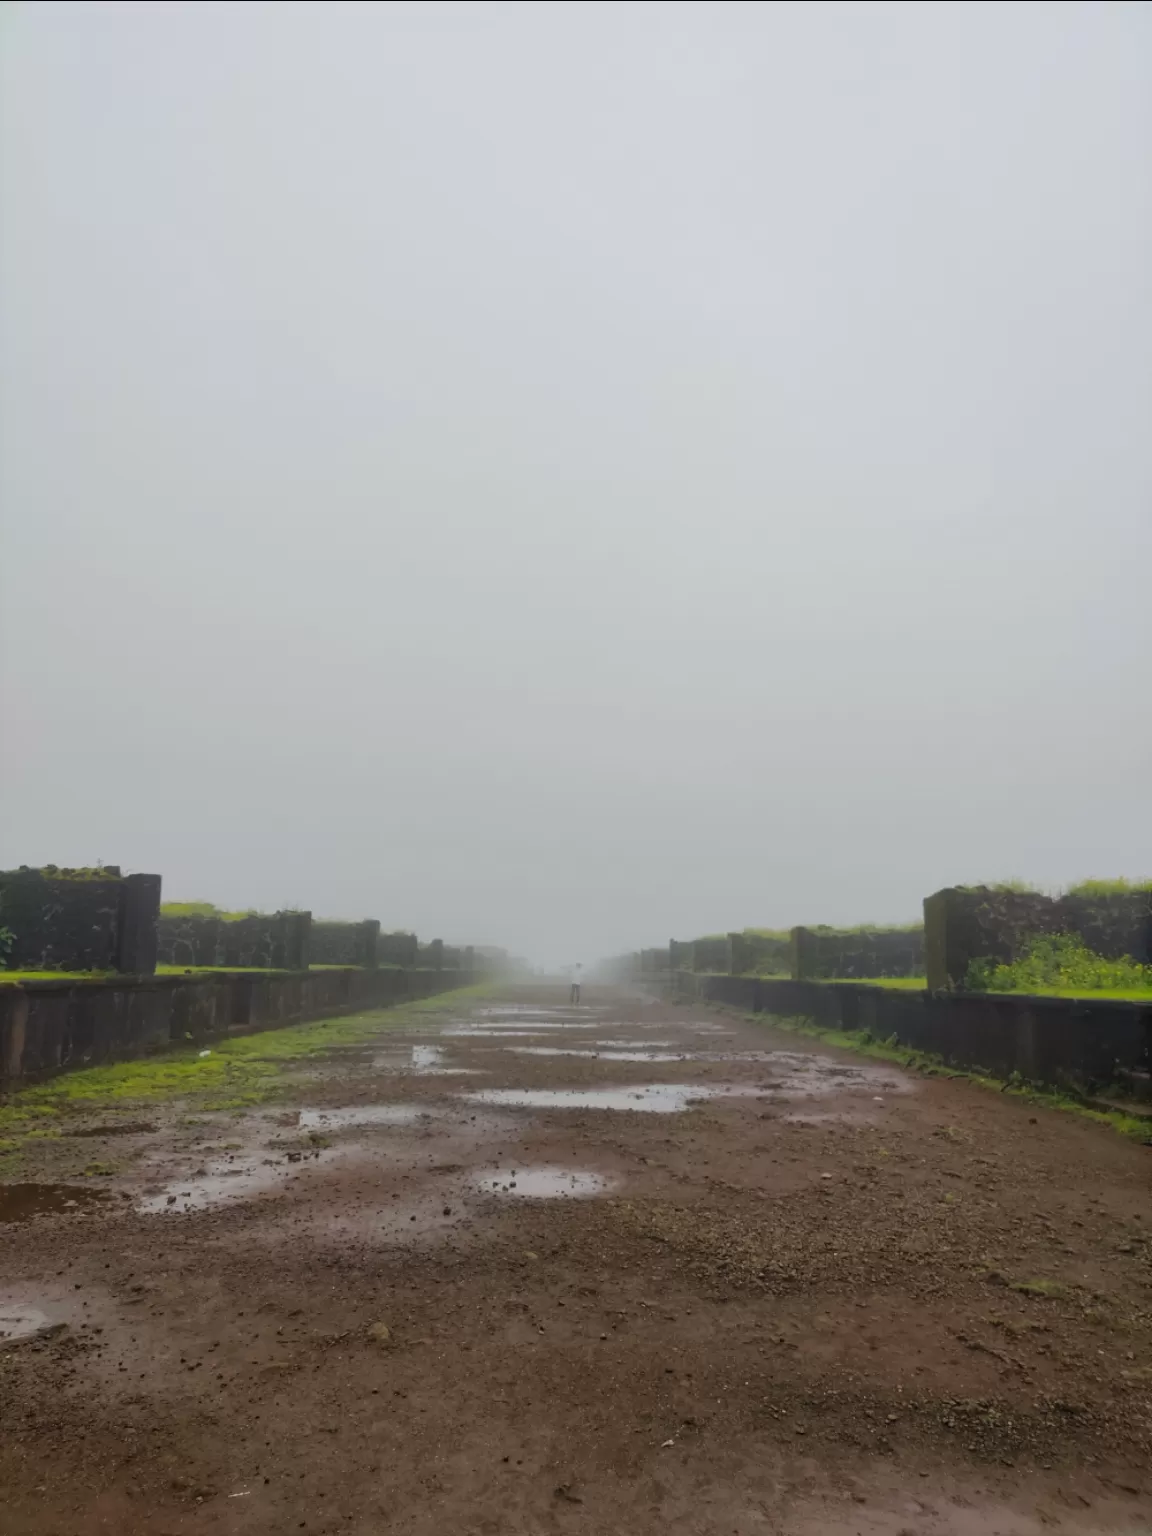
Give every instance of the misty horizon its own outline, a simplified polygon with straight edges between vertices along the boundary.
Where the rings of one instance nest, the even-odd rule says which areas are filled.
[[[558,966],[744,927],[915,922],[923,897],[944,886],[1021,877],[1047,889],[1090,877],[1151,875],[1148,569],[1152,548],[1149,7],[1078,4],[312,4],[57,4],[11,8],[1,57],[0,237],[3,782],[0,866],[111,863],[164,876],[164,899],[362,919]]]

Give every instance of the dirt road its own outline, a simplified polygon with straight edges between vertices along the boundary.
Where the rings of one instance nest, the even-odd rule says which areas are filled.
[[[0,1206],[0,1528],[9,1536],[87,1536],[91,1532],[514,1536],[609,1532],[813,1536],[1004,1536],[1152,1530],[1152,1151],[1069,1114],[822,1048],[761,1023],[591,988],[576,1010],[546,988],[334,1023],[321,1053],[295,1056],[282,1037],[252,1037],[231,1107],[182,1078],[166,1089],[127,1068],[13,1126]]]

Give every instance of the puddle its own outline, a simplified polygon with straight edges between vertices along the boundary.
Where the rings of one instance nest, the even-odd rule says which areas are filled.
[[[78,1138],[129,1135],[153,1133],[158,1129],[156,1124],[144,1122],[119,1122],[80,1128],[63,1131],[61,1136]]]
[[[610,1181],[599,1174],[558,1167],[539,1166],[530,1168],[508,1169],[473,1176],[472,1183],[479,1192],[492,1195],[508,1195],[528,1199],[583,1198],[603,1192],[610,1187]]]
[[[74,1214],[82,1209],[107,1201],[109,1197],[107,1191],[85,1185],[77,1185],[27,1182],[0,1185],[0,1222],[20,1223],[42,1215]]]
[[[629,1062],[669,1062],[689,1059],[689,1053],[664,1052],[653,1050],[608,1050],[550,1047],[532,1047],[516,1046],[508,1048],[511,1054],[572,1057],[594,1060]]]
[[[402,1071],[406,1073],[425,1076],[432,1075],[482,1075],[480,1069],[446,1065],[444,1061],[445,1053],[443,1048],[438,1046],[412,1046],[409,1060],[399,1059],[395,1052],[374,1056],[372,1065],[376,1069]]]
[[[664,1039],[647,1039],[643,1040],[629,1039],[599,1039],[591,1043],[596,1047],[608,1049],[618,1049],[633,1050],[638,1048],[651,1049],[671,1049],[676,1045],[676,1041]]]
[[[549,1008],[537,1006],[509,1004],[498,1007],[484,1007],[476,1009],[472,1016],[480,1018],[502,1019],[561,1019],[565,1020],[580,1019],[591,1021],[592,1017],[607,1010],[584,1005],[574,1005],[569,1007]]]
[[[512,1089],[487,1089],[466,1094],[461,1097],[473,1102],[514,1107],[545,1109],[583,1109],[664,1113],[677,1113],[688,1109],[693,1102],[722,1097],[758,1096],[760,1090],[732,1085],[720,1086],[685,1084],[651,1084],[640,1087],[583,1089],[579,1088],[530,1090]]]
[[[6,1343],[33,1336],[52,1327],[51,1321],[46,1314],[34,1306],[18,1303],[12,1304],[0,1304],[0,1344]]]
[[[530,1029],[483,1027],[470,1027],[461,1025],[447,1028],[442,1032],[444,1037],[457,1038],[511,1038],[532,1039],[549,1038],[542,1029]]]
[[[346,1108],[303,1110],[299,1112],[299,1128],[310,1130],[335,1130],[358,1127],[410,1125],[422,1120],[429,1120],[433,1117],[428,1110],[416,1105],[383,1105],[368,1104]]]
[[[289,1163],[283,1158],[269,1158],[259,1153],[213,1160],[194,1174],[170,1182],[158,1191],[141,1197],[134,1208],[142,1214],[182,1214],[211,1208],[246,1199],[273,1189],[299,1170],[299,1164]]]
[[[475,1025],[463,1024],[453,1025],[443,1031],[443,1035],[455,1037],[490,1034],[508,1035],[519,1034],[530,1036],[548,1035],[556,1031],[589,1031],[599,1027],[598,1022],[589,1020],[577,1020],[561,1022],[538,1020],[529,1025],[510,1022],[506,1025],[490,1024]]]

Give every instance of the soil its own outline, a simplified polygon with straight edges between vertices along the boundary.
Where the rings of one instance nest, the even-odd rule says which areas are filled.
[[[811,1536],[1002,1536],[1152,1530],[1152,1151],[1091,1122],[959,1081],[925,1078],[735,1016],[592,987],[572,1010],[558,989],[519,989],[483,1001],[440,999],[438,1013],[380,1015],[380,1039],[286,1067],[274,1103],[207,1114],[177,1102],[74,1111],[63,1135],[28,1142],[0,1202],[0,1528],[9,1536],[86,1536],[90,1533],[533,1536],[607,1532]]]

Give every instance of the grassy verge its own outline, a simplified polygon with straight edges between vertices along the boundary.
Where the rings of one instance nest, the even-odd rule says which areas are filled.
[[[283,1089],[283,1068],[318,1056],[336,1046],[366,1042],[386,1030],[401,1030],[423,1015],[458,1006],[461,1001],[486,994],[491,985],[482,983],[395,1007],[289,1026],[124,1062],[81,1069],[40,1084],[16,1090],[0,1108],[0,1154],[13,1152],[20,1137],[57,1134],[68,1118],[79,1113],[136,1110],[145,1105],[180,1099],[200,1111],[239,1109],[272,1099]]]
[[[1152,1145],[1152,1121],[1123,1111],[1097,1108],[1072,1094],[1043,1089],[993,1076],[974,1069],[966,1070],[952,1066],[933,1054],[875,1040],[868,1031],[848,1031],[820,1027],[808,1020],[763,1013],[742,1015],[753,1023],[767,1023],[776,1028],[870,1057],[894,1063],[927,1076],[937,1076],[964,1080],[1040,1107],[1072,1113],[1102,1125],[1144,1145]]]
[[[887,988],[892,989],[922,991],[926,990],[926,978],[921,976],[905,977],[859,978],[817,978],[825,985],[852,985]]]

